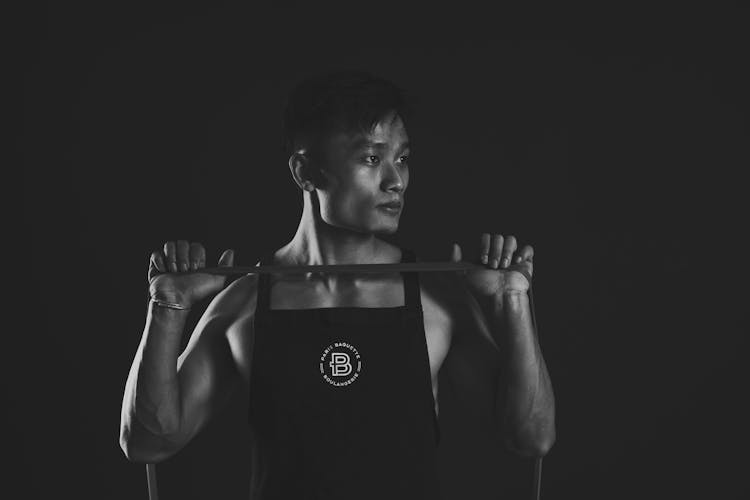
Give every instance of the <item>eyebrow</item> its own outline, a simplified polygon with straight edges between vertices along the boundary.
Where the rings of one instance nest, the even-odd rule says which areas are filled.
[[[355,142],[355,148],[359,149],[360,148],[368,147],[381,148],[381,149],[387,146],[387,143],[381,142],[373,142],[365,138],[361,138]],[[399,149],[404,149],[409,147],[410,145],[409,141],[405,141],[405,142],[401,144]]]

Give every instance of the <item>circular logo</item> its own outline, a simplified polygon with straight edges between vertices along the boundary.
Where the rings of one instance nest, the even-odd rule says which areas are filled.
[[[320,357],[320,361],[319,365],[321,374],[324,380],[330,384],[338,387],[347,386],[354,382],[359,376],[361,369],[361,358],[359,353],[355,347],[346,342],[335,342],[324,349]]]

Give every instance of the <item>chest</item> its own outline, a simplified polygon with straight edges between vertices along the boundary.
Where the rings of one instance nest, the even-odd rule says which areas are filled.
[[[269,288],[269,308],[273,310],[280,309],[311,309],[344,307],[367,308],[386,308],[403,306],[406,300],[403,280],[399,275],[391,279],[381,279],[356,286],[343,286],[334,291],[306,283],[284,282],[271,282]],[[423,314],[424,334],[428,353],[434,396],[437,397],[438,374],[450,348],[452,337],[448,314],[425,288],[420,285],[420,298]],[[253,325],[250,317],[233,327],[229,338],[235,360],[245,381],[249,383],[251,370]]]
[[[284,281],[277,281],[271,280],[269,284],[269,309],[303,309],[349,307],[373,308],[396,307],[404,305],[405,301],[404,287],[401,278],[396,278],[372,280],[354,284],[342,284],[332,290],[319,283],[314,283],[288,280]]]

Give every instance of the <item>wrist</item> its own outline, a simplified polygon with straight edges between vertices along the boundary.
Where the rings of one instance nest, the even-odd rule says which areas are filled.
[[[171,324],[176,321],[181,322],[186,321],[190,313],[190,309],[178,309],[166,307],[158,305],[155,301],[149,299],[148,308],[148,314],[155,322],[162,324]]]
[[[151,303],[155,308],[164,309],[168,309],[176,311],[188,311],[192,308],[189,304],[185,304],[177,300],[168,300],[157,297],[151,296],[150,299]]]
[[[153,279],[149,286],[149,296],[151,301],[157,306],[161,308],[168,308],[178,310],[186,310],[192,308],[192,302],[188,294],[181,290],[168,276],[163,275]]]
[[[504,291],[504,292],[498,296],[495,297],[496,308],[499,308],[507,312],[519,311],[528,306],[529,298],[527,291],[514,290]]]
[[[516,312],[520,312],[529,304],[529,297],[527,291],[517,290],[505,290],[495,295],[487,297],[480,303],[488,318],[496,319],[500,318],[506,314]]]

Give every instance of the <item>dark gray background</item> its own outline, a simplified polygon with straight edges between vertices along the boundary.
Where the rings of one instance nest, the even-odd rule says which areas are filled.
[[[280,152],[280,101],[295,81],[321,70],[354,66],[390,78],[419,96],[419,117],[408,130],[414,144],[405,209],[396,241],[427,259],[446,259],[455,240],[468,252],[484,231],[512,234],[535,247],[535,296],[541,342],[557,398],[557,443],[544,460],[543,498],[741,498],[747,466],[746,301],[742,172],[748,168],[748,79],[746,39],[736,36],[746,17],[741,12],[720,21],[697,15],[689,27],[666,16],[650,25],[656,39],[635,28],[605,39],[612,16],[601,19],[599,33],[570,39],[534,40],[505,33],[490,12],[423,12],[375,4],[338,10],[157,7],[126,5],[39,7],[25,16],[17,43],[22,62],[24,116],[18,143],[23,154],[25,234],[20,248],[33,265],[25,276],[23,329],[11,335],[18,344],[7,353],[3,420],[6,456],[14,459],[8,477],[27,489],[29,498],[51,498],[67,492],[78,498],[146,498],[144,467],[127,462],[118,445],[119,410],[126,376],[143,327],[148,254],[168,239],[202,240],[214,262],[223,248],[235,247],[239,264],[252,266],[260,255],[289,241],[297,226],[302,200]],[[441,393],[441,479],[445,499],[519,498],[529,492],[532,462],[506,454],[488,430],[487,415],[448,389]],[[158,467],[162,498],[245,498],[249,479],[245,403],[239,394],[226,413],[181,453]]]

